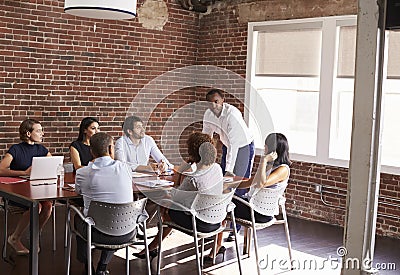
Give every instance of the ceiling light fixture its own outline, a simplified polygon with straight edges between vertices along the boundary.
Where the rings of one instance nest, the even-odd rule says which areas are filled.
[[[65,0],[64,11],[68,14],[83,17],[99,19],[124,20],[129,19],[136,17],[136,12],[137,0],[76,0]]]

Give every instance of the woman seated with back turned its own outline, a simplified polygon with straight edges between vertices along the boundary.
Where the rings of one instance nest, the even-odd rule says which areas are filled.
[[[29,176],[31,172],[32,158],[35,157],[51,156],[47,148],[40,144],[42,140],[44,133],[40,122],[34,119],[26,119],[19,125],[19,134],[22,141],[21,143],[12,145],[0,163],[0,176]],[[22,235],[28,227],[30,220],[30,212],[29,210],[24,213],[19,221],[15,230],[8,238],[8,242],[15,250],[18,255],[24,255],[29,254],[29,250],[22,244],[21,239]],[[41,201],[39,204],[39,230],[41,231],[51,214],[52,210],[52,201]],[[19,204],[11,202],[9,203],[13,205],[20,206]]]
[[[80,168],[88,165],[89,161],[93,160],[93,157],[90,151],[90,139],[94,134],[99,132],[99,123],[97,119],[93,117],[87,117],[82,120],[80,124],[78,138],[72,142],[69,148],[70,150],[71,161],[72,161],[74,167],[74,171]]]
[[[258,169],[254,177],[249,180],[241,182],[238,188],[250,188],[250,191],[243,198],[247,200],[258,190],[262,188],[285,188],[289,178],[290,170],[289,166],[291,163],[289,156],[289,146],[286,137],[280,133],[272,133],[267,136],[265,142],[264,155],[261,157]],[[251,211],[249,207],[241,202],[233,198],[232,202],[236,205],[234,212],[236,218],[244,219],[250,221],[251,221]],[[261,223],[265,223],[271,220],[274,217],[263,215],[255,211],[255,221]],[[219,233],[217,240],[217,255],[224,252],[225,248],[222,244],[222,233]],[[210,255],[204,259],[212,260],[213,251],[211,251]]]
[[[217,152],[212,139],[209,135],[197,132],[190,135],[187,141],[188,152],[189,156],[189,163],[196,163],[197,167],[196,171],[188,175],[183,179],[182,183],[178,188],[177,195],[181,191],[189,191],[184,193],[183,196],[173,196],[172,199],[186,206],[191,205],[192,200],[198,192],[205,194],[212,194],[217,195],[223,193],[223,176],[221,167],[215,162]],[[177,224],[188,229],[192,229],[192,223],[191,216],[179,210],[163,208],[162,218],[164,221],[171,220]],[[212,224],[196,219],[197,230],[200,232],[210,232],[219,228],[220,224]],[[157,255],[158,241],[158,234],[149,245],[150,257],[152,258]],[[165,228],[163,231],[163,239],[171,232],[172,228]],[[145,255],[144,250],[139,253],[133,253],[134,256],[144,259]]]

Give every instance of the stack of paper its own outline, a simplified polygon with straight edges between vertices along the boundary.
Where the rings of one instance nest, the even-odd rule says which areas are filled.
[[[157,179],[156,180],[152,180],[140,182],[135,182],[136,185],[139,185],[149,187],[156,187],[171,186],[175,183],[174,182],[165,180]]]
[[[133,178],[147,177],[154,176],[154,174],[144,173],[137,172],[133,172],[132,175]]]
[[[26,179],[25,179],[17,177],[0,177],[0,183],[5,184],[13,184],[18,183],[25,182],[28,180]]]

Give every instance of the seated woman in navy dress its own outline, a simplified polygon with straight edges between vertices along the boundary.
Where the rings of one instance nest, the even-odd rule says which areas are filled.
[[[93,157],[90,151],[90,139],[94,134],[99,132],[99,123],[97,119],[92,117],[87,117],[82,120],[80,124],[78,138],[72,142],[69,148],[70,150],[71,161],[72,161],[74,167],[74,171],[80,168],[88,165],[89,161],[93,160]]]
[[[0,176],[29,176],[31,171],[32,159],[34,157],[51,156],[47,148],[40,144],[44,134],[42,127],[39,121],[32,119],[26,119],[20,124],[19,131],[20,138],[22,142],[18,144],[12,145],[0,163]],[[29,225],[30,217],[29,209],[23,215],[19,221],[15,230],[8,238],[8,242],[15,250],[18,255],[24,255],[29,254],[29,250],[21,243],[21,237]],[[51,215],[52,209],[52,201],[41,201],[39,204],[39,229],[41,230]]]

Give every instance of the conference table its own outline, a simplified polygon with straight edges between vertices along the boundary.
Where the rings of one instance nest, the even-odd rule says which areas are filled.
[[[28,181],[10,184],[6,184],[0,183],[0,197],[3,197],[7,208],[8,201],[15,202],[25,207],[30,209],[30,233],[29,274],[34,275],[38,275],[38,248],[37,244],[39,240],[39,212],[38,206],[41,201],[46,201],[50,200],[54,201],[59,200],[67,200],[79,198],[82,196],[77,194],[72,186],[75,181],[75,177],[73,173],[65,173],[65,185],[63,188],[59,188],[58,184],[35,184],[35,181]],[[153,173],[150,173],[146,176],[133,178],[133,191],[135,199],[136,199],[143,195],[152,197],[154,194],[167,191],[173,188],[181,179],[177,173],[170,175],[157,175]],[[157,187],[147,187],[139,184],[144,181],[154,180],[158,180],[171,181],[171,184]],[[236,186],[243,178],[232,178],[232,180],[228,179],[225,183],[225,187]]]
[[[63,188],[59,188],[58,184],[38,184],[34,181],[26,181],[10,184],[0,183],[0,197],[2,197],[5,203],[5,207],[7,208],[9,200],[30,209],[30,228],[29,265],[29,274],[35,275],[39,275],[38,266],[38,248],[37,244],[39,240],[39,202],[44,201],[68,200],[82,197],[75,192],[74,188],[68,185],[75,183],[75,178],[73,173],[65,173],[65,185]],[[140,194],[148,192],[152,192],[160,189],[141,186],[139,187],[133,184],[134,195],[137,196]],[[137,182],[157,179],[157,177],[154,173],[145,178],[136,179]],[[176,176],[173,175],[169,176],[162,176],[161,178],[166,180],[175,181]]]
[[[68,190],[67,188],[59,188],[58,184],[43,184],[37,185],[37,181],[27,181],[11,184],[6,184],[0,183],[0,197],[4,198],[6,208],[9,200],[30,209],[30,233],[29,274],[38,275],[38,252],[39,230],[39,210],[38,206],[41,201],[56,200],[67,200],[82,197],[72,190]],[[66,174],[65,181],[67,183],[73,182],[73,175]]]

